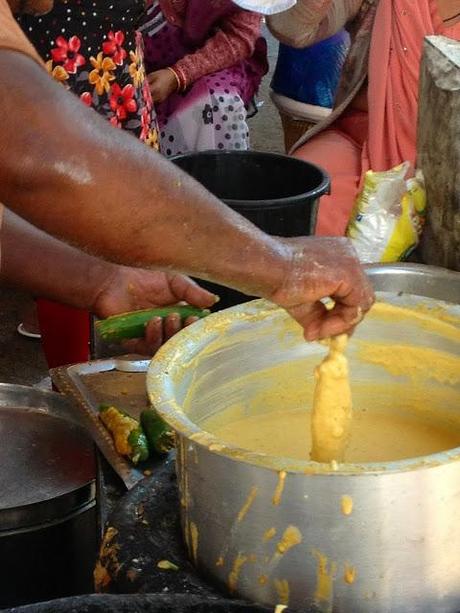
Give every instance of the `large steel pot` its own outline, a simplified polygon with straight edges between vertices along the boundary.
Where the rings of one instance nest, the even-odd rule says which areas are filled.
[[[291,607],[304,611],[395,613],[457,613],[460,609],[460,448],[429,456],[384,464],[319,466],[308,462],[269,457],[228,446],[199,427],[202,420],[233,402],[244,402],[249,407],[254,396],[265,391],[254,384],[254,377],[242,381],[229,399],[223,392],[226,382],[286,361],[317,363],[324,352],[317,344],[305,344],[299,327],[282,311],[260,300],[213,315],[174,337],[153,360],[148,375],[148,389],[153,405],[178,434],[177,468],[181,497],[183,531],[191,556],[200,571],[234,593],[252,600],[273,605],[288,600]],[[460,295],[460,274],[423,266],[397,265],[369,268],[369,274],[375,286],[389,300],[412,303],[422,296],[458,303]],[[418,330],[406,330],[394,320],[377,326],[367,319],[360,325],[355,337],[371,339],[384,335],[387,341],[425,343],[459,354],[459,334],[450,339]],[[356,368],[353,340],[350,344],[353,379],[365,379],[381,391],[393,376],[374,366]],[[351,514],[344,513],[343,495],[354,501]],[[273,381],[274,391],[281,400],[283,381]],[[460,394],[457,386],[450,410],[457,411]],[[428,403],[436,383],[431,381],[424,391]]]

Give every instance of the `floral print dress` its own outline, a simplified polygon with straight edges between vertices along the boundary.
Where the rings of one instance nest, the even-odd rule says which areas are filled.
[[[49,14],[38,17],[24,15],[18,18],[19,23],[42,57],[50,74],[67,88],[79,96],[83,103],[93,108],[110,121],[113,126],[127,130],[150,146],[158,149],[158,134],[155,115],[144,67],[142,38],[135,32],[144,9],[144,0],[60,0]]]
[[[102,115],[115,127],[124,129],[154,148],[158,149],[158,133],[156,127],[156,118],[144,69],[142,40],[136,33],[136,28],[144,8],[144,0],[56,0],[54,10],[41,17],[21,16],[19,22],[45,62],[49,73],[66,88],[78,96],[82,102]],[[90,334],[89,313],[39,298],[37,304],[44,351],[50,368],[87,360]]]

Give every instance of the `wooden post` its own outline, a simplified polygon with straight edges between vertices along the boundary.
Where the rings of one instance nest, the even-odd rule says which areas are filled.
[[[438,265],[460,271],[460,43],[441,36],[430,36],[425,39],[420,81],[419,113],[418,124],[418,167],[422,169],[426,181],[428,206],[427,221],[422,239],[420,251],[422,261],[427,264]]]

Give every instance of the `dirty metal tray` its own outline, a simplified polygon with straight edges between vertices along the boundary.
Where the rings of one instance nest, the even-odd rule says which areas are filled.
[[[145,383],[146,373],[150,360],[136,356],[123,356],[57,368],[51,371],[51,379],[59,391],[75,399],[82,418],[104,456],[129,489],[162,463],[161,458],[153,458],[136,467],[128,460],[117,453],[111,436],[99,419],[98,408],[101,403],[113,404],[138,420],[141,412],[149,406]]]

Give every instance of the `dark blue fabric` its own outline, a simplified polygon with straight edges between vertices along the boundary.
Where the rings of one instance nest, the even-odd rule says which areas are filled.
[[[298,101],[328,108],[332,108],[340,79],[341,71],[347,55],[350,43],[349,33],[343,30],[333,36],[312,46],[302,49],[296,49],[280,44],[277,63],[272,82],[272,88],[277,93]]]

